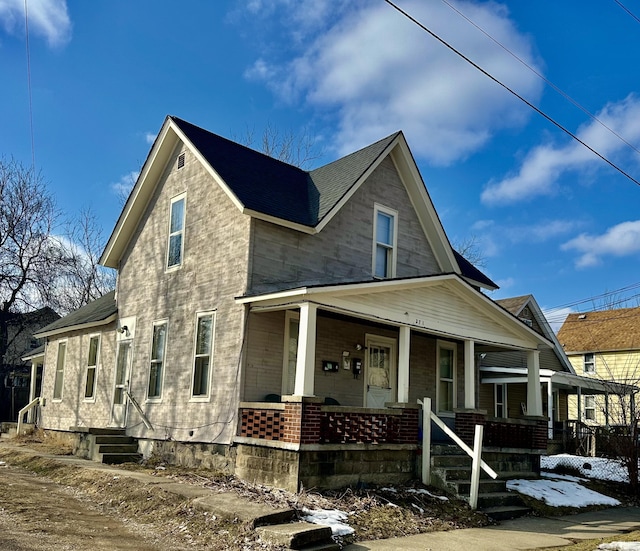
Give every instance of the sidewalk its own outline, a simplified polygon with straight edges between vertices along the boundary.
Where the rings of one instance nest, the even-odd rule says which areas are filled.
[[[513,551],[539,549],[562,546],[572,544],[576,540],[582,540],[611,537],[634,530],[640,530],[640,507],[620,507],[588,512],[573,515],[553,518],[529,517],[504,521],[499,526],[454,530],[446,532],[436,532],[394,539],[363,542],[345,547],[345,551],[387,550],[402,551],[443,551],[462,550],[485,551]]]

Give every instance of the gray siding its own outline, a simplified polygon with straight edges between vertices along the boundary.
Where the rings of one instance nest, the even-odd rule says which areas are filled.
[[[249,234],[249,217],[242,215],[202,166],[187,150],[177,148],[121,261],[117,292],[120,318],[134,316],[136,320],[136,332],[134,340],[131,392],[142,405],[156,431],[146,431],[140,423],[131,432],[139,436],[154,438],[173,438],[181,440],[228,442],[235,431],[239,385],[244,307],[234,304],[234,297],[242,294],[246,286],[246,271]],[[197,312],[216,311],[210,400],[205,402],[191,401],[195,330]],[[168,319],[167,346],[162,400],[158,403],[146,402],[153,320]],[[183,266],[172,271],[165,271],[170,204],[171,198],[186,191],[186,199]],[[180,152],[186,153],[185,166],[177,170],[176,159]],[[130,416],[129,426],[140,421],[134,411]]]
[[[370,280],[372,276],[372,258],[374,202],[398,211],[398,236],[397,277],[407,277],[440,273],[437,263],[409,198],[391,159],[387,157],[348,202],[324,228],[319,234],[310,235],[255,219],[252,235],[250,289],[257,292],[303,285]]]

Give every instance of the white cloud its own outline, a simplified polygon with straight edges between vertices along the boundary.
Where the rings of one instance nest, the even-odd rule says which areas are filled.
[[[136,182],[139,175],[139,171],[133,171],[121,177],[119,181],[111,184],[111,188],[114,193],[120,197],[127,198]]]
[[[50,46],[54,47],[63,45],[71,39],[71,23],[68,12],[66,0],[30,0],[27,5],[28,20],[30,32],[45,38]],[[6,32],[13,34],[24,33],[25,24],[25,17],[24,13],[25,4],[24,0],[0,0],[0,21]]]
[[[339,153],[347,153],[400,129],[406,133],[414,153],[435,163],[446,165],[482,147],[499,129],[521,125],[529,114],[527,108],[436,40],[385,3],[368,1],[342,5],[338,10],[328,10],[324,1],[317,8],[294,10],[296,17],[284,8],[280,23],[289,25],[295,54],[286,61],[270,60],[264,56],[246,72],[246,77],[263,80],[283,99],[293,102],[303,101],[320,111],[327,110],[338,115],[336,147]],[[539,79],[443,3],[407,0],[402,7],[491,73],[532,100],[539,98],[542,85]],[[455,3],[457,8],[530,65],[542,70],[533,54],[529,38],[518,33],[505,7],[495,2],[479,4],[461,1]],[[260,2],[255,0],[250,4],[256,13],[261,6],[263,15],[273,13],[274,6],[286,8],[288,1]]]
[[[581,255],[576,262],[577,267],[584,268],[600,264],[603,256],[614,256],[619,257],[628,256],[640,253],[640,220],[624,222],[609,228],[603,235],[592,235],[584,233],[562,245],[562,250],[577,250]]]
[[[145,135],[145,139],[146,143],[150,145],[153,144],[158,134],[150,132],[146,132]]]
[[[595,167],[604,167],[608,165],[576,140],[569,140],[563,145],[546,144],[538,146],[527,155],[517,173],[497,182],[490,182],[486,187],[481,197],[484,204],[508,204],[531,199],[541,195],[552,195],[557,192],[558,181],[565,172],[579,170],[591,170]],[[640,137],[640,98],[630,95],[622,101],[608,104],[595,116],[604,124],[631,143],[637,142]],[[627,145],[615,135],[595,120],[579,128],[576,134],[581,140],[600,153],[611,159],[627,149]]]

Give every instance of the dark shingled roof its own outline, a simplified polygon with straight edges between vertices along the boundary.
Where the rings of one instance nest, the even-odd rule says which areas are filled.
[[[497,289],[500,287],[473,265],[460,254],[457,251],[453,250],[454,255],[459,266],[463,276],[479,283],[487,287]]]
[[[505,309],[511,313],[516,316],[521,312],[524,307],[529,301],[533,295],[526,295],[495,300],[495,302]]]
[[[84,325],[94,323],[98,323],[107,319],[118,312],[115,299],[115,291],[111,291],[103,296],[39,330],[36,335],[58,331],[76,326]]]
[[[376,160],[397,135],[397,133],[327,165],[308,172],[226,139],[176,117],[171,118],[224,181],[242,204],[248,209],[292,222],[311,227],[316,226]]]

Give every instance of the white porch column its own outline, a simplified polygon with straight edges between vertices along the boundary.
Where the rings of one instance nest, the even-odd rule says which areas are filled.
[[[528,374],[527,385],[527,416],[542,416],[542,406],[541,389],[539,367],[539,351],[533,350],[528,352],[527,359],[527,370]]]
[[[31,359],[31,375],[30,382],[29,403],[31,403],[35,398],[37,371],[38,364],[35,358]],[[35,411],[36,410],[32,409],[28,412],[28,423],[34,423]]]
[[[464,405],[464,409],[476,409],[475,391],[476,389],[475,359],[474,344],[474,340],[464,340],[464,376],[465,380]]]
[[[317,305],[308,302],[300,304],[299,334],[298,340],[296,370],[295,376],[294,395],[299,396],[314,396],[315,353],[316,351],[316,335]]]
[[[553,438],[553,430],[554,426],[553,411],[554,409],[553,398],[552,381],[550,376],[547,386],[547,401],[548,423],[548,438],[551,439]]]
[[[577,388],[577,419],[580,423],[582,420],[582,402],[581,398],[582,396],[581,392],[581,388],[579,385]]]
[[[401,326],[399,330],[398,357],[398,385],[397,402],[402,403],[408,403],[409,399],[409,376],[410,342],[410,328],[407,326]]]

